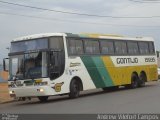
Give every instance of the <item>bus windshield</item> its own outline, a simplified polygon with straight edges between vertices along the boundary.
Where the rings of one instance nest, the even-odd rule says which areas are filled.
[[[40,39],[36,39],[24,41],[12,42],[11,45],[11,53],[19,52],[28,51],[34,50],[47,49],[48,47],[48,39],[46,38],[38,38]]]
[[[11,56],[11,61],[10,59],[11,64],[10,64],[11,69],[10,74],[10,80],[19,79],[17,80],[26,79],[31,79],[38,78],[47,77],[48,74],[47,69],[47,52],[44,52],[40,51],[42,52],[29,53],[22,55]]]

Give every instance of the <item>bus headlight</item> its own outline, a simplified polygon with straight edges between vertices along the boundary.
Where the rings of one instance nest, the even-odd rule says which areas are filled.
[[[44,92],[44,88],[43,90],[41,87],[40,92]]]
[[[44,89],[42,88],[36,90],[39,92],[44,92]]]
[[[9,94],[14,94],[16,92],[13,91],[9,91]]]

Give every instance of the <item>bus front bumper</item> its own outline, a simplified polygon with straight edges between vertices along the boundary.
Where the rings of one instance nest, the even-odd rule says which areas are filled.
[[[44,96],[48,96],[61,94],[56,92],[55,91],[52,87],[46,86],[38,86],[36,87],[21,87],[13,88],[9,88],[9,93],[11,97],[29,97]]]

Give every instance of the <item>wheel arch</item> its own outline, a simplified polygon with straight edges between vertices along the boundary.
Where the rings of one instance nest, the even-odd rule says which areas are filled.
[[[133,73],[132,71],[131,78],[134,74],[135,75],[138,77],[138,74],[135,70]]]
[[[146,72],[143,70],[140,72],[140,76],[141,74],[145,75],[146,79],[145,80],[146,83],[148,79]]]
[[[71,81],[74,80],[78,81],[78,82],[80,86],[80,91],[83,91],[83,83],[80,77],[76,76],[74,76],[71,80]]]

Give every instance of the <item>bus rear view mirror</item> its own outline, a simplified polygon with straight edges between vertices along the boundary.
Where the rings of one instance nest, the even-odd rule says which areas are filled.
[[[7,72],[9,71],[9,58],[4,58],[3,61],[3,70]]]

